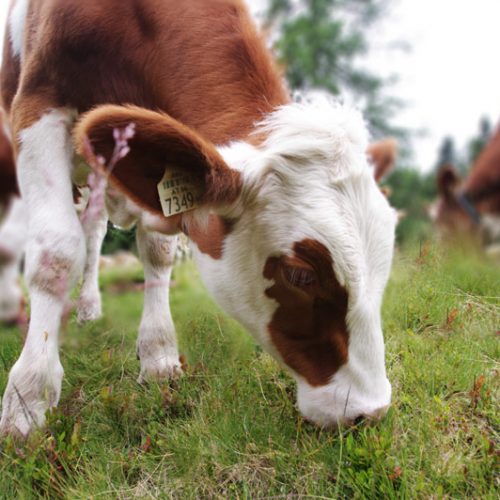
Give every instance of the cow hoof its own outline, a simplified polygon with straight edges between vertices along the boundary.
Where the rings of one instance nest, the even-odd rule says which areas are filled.
[[[176,351],[174,354],[170,354],[166,353],[151,357],[139,356],[141,364],[141,371],[137,382],[141,384],[151,381],[163,381],[176,379],[183,375],[183,368],[179,356]]]
[[[45,425],[45,415],[48,409],[55,407],[58,403],[63,374],[63,368],[59,361],[52,366],[49,373],[45,370],[41,370],[25,362],[19,360],[13,367],[10,373],[8,383],[2,401],[2,409],[0,423],[0,436],[10,435],[14,437],[26,438],[31,432]],[[46,361],[38,366],[48,365]]]
[[[102,309],[100,297],[98,298],[92,298],[80,297],[78,301],[77,308],[77,320],[79,324],[82,324],[100,319],[102,316]]]

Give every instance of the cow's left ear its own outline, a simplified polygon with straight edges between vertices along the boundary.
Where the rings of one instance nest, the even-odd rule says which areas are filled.
[[[367,154],[374,167],[374,176],[376,181],[378,182],[390,172],[394,166],[398,155],[398,144],[395,138],[387,138],[369,145],[367,149]]]
[[[112,184],[143,208],[156,214],[163,214],[157,186],[164,176],[167,167],[173,167],[177,171],[189,173],[199,188],[199,203],[206,205],[219,205],[235,202],[241,191],[242,180],[239,172],[230,168],[218,152],[213,144],[203,138],[193,130],[167,115],[138,107],[106,105],[97,108],[84,115],[76,126],[74,135],[77,151],[82,154],[93,168],[106,169],[99,157],[103,158],[106,164],[112,156],[116,144],[115,131],[124,129],[132,123],[135,127],[135,132],[128,142],[130,150],[123,158],[119,159],[108,174]]]

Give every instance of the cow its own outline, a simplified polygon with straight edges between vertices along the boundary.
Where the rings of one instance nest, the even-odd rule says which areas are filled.
[[[169,282],[175,236],[182,231],[188,237],[203,280],[219,304],[249,330],[259,343],[289,370],[297,383],[297,405],[303,417],[323,427],[383,416],[391,401],[391,386],[386,373],[380,305],[392,262],[396,214],[378,188],[366,154],[368,132],[360,113],[322,96],[305,96],[294,102],[243,2],[239,0],[35,0],[12,1],[1,76],[2,98],[12,128],[19,185],[29,219],[25,274],[31,302],[31,319],[23,351],[11,370],[3,398],[0,433],[25,435],[44,424],[45,411],[58,403],[63,372],[58,353],[58,334],[65,298],[84,268],[87,253],[85,232],[72,203],[72,176],[76,150],[109,183],[106,208],[126,222],[137,220],[138,246],[145,268],[145,304],[137,345],[141,368],[140,380],[166,379],[182,372],[165,288],[154,285]],[[185,196],[176,200],[172,193],[171,178]],[[124,153],[108,168],[119,141]]]
[[[442,239],[454,241],[466,238],[479,239],[486,245],[500,242],[500,126],[470,169],[466,179],[462,180],[454,165],[447,164],[441,167],[437,176],[438,200],[431,208],[430,215],[437,225]]]

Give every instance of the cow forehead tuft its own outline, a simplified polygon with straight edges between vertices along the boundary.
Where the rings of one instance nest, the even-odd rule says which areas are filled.
[[[284,105],[268,115],[257,128],[256,132],[266,137],[262,147],[265,155],[277,171],[304,169],[306,162],[310,166],[315,163],[328,168],[332,179],[338,181],[368,169],[365,151],[368,143],[368,131],[360,113],[355,109],[341,104],[325,96],[315,97],[308,100]]]

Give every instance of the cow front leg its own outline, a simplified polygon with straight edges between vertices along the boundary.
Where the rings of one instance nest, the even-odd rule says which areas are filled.
[[[83,277],[83,280],[77,305],[77,319],[80,324],[98,319],[102,316],[101,294],[99,288],[99,260],[102,244],[107,231],[108,215],[105,205],[103,203],[102,207],[89,207],[83,212],[81,217],[86,243],[86,259]]]
[[[71,181],[71,167],[72,151],[69,129],[71,122],[70,113],[63,110],[52,110],[43,114],[41,118],[22,129],[20,133],[20,146],[17,164],[20,189],[28,214],[28,238],[26,250],[25,275],[31,302],[31,315],[27,337],[20,356],[10,372],[6,389],[3,397],[0,424],[0,434],[27,435],[34,429],[44,425],[46,410],[57,405],[60,394],[63,372],[58,353],[58,335],[63,312],[71,287],[81,275],[85,256],[84,235],[73,204]]]
[[[0,227],[0,322],[9,323],[15,322],[19,320],[22,313],[23,297],[22,290],[20,286],[20,263],[24,253],[27,235],[27,221],[26,210],[23,201],[16,196],[11,199],[7,213]]]
[[[144,305],[137,344],[137,353],[140,360],[141,369],[138,381],[143,382],[150,379],[159,380],[177,377],[182,374],[182,368],[180,363],[175,330],[170,311],[169,302],[169,294],[170,280],[177,244],[177,236],[166,236],[162,234],[145,230],[139,221],[137,229],[137,244],[140,257],[144,267],[145,284],[144,297]]]

